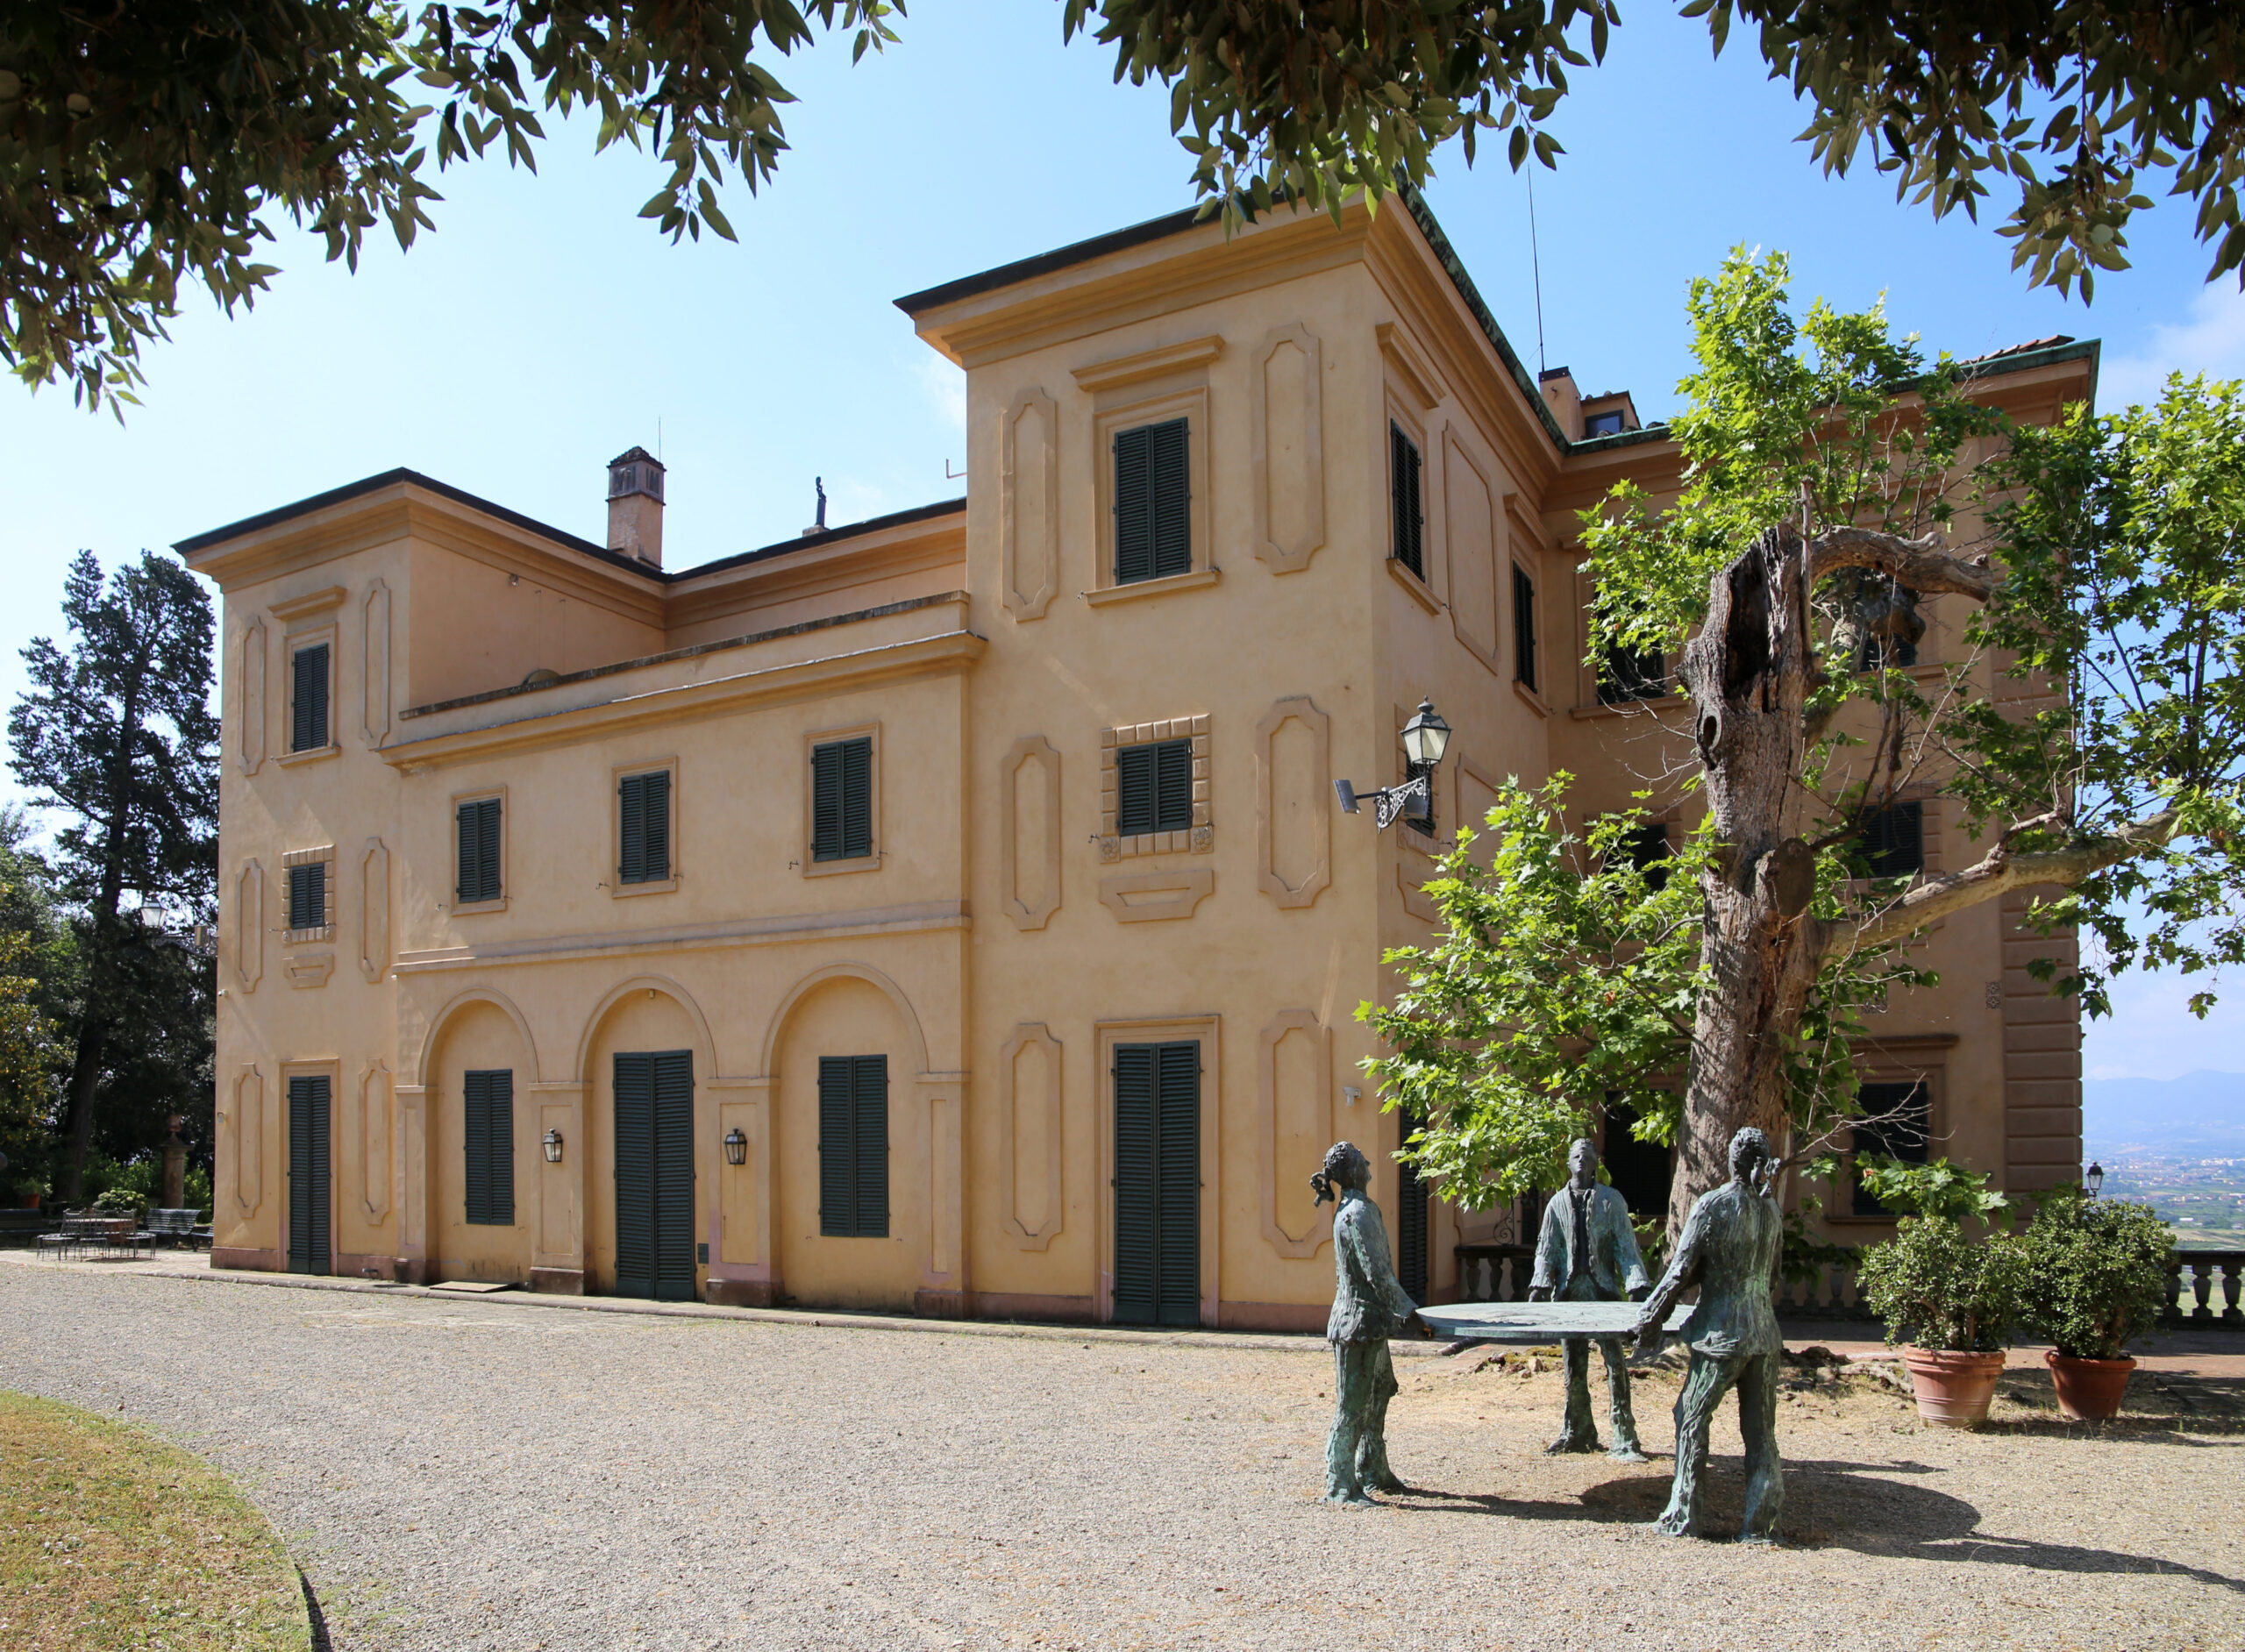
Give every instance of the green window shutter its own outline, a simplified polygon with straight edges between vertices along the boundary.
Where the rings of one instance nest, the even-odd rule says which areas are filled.
[[[1526,572],[1515,566],[1512,569],[1515,642],[1515,680],[1531,690],[1537,688],[1537,643],[1536,623],[1535,588],[1533,581]]]
[[[621,1296],[652,1298],[655,1292],[653,1057],[642,1052],[617,1052],[614,1057],[614,1170],[616,1187],[616,1291]]]
[[[1116,754],[1117,783],[1116,833],[1122,836],[1187,830],[1193,824],[1193,748],[1189,738],[1121,748]]]
[[[1393,556],[1417,578],[1425,579],[1420,449],[1399,426],[1391,423],[1391,488]]]
[[[1115,1236],[1112,1316],[1116,1322],[1148,1324],[1156,1321],[1159,1235],[1156,1143],[1156,1050],[1155,1045],[1119,1045],[1115,1049],[1113,1079],[1115,1115],[1114,1139],[1114,1180]]]
[[[331,1212],[331,1083],[327,1075],[291,1075],[289,1083],[289,1267],[294,1272],[324,1275],[331,1271],[329,1235]]]
[[[668,794],[671,776],[665,771],[625,777],[620,784],[621,842],[619,879],[625,884],[666,881],[669,878],[668,831]]]
[[[477,1070],[464,1073],[463,1095],[465,1170],[465,1221],[470,1224],[504,1226],[514,1225],[514,1143],[511,1070]]]
[[[1399,1281],[1415,1302],[1424,1307],[1428,1298],[1429,1206],[1428,1189],[1411,1165],[1399,1164],[1398,1205],[1396,1224],[1395,1265]],[[1400,1134],[1406,1139],[1421,1126],[1421,1121],[1408,1113],[1400,1115]]]
[[[1180,419],[1151,427],[1151,460],[1153,509],[1153,576],[1166,577],[1191,571],[1189,435],[1187,421]]]
[[[1185,573],[1191,569],[1189,428],[1187,420],[1179,419],[1118,431],[1114,438],[1115,559],[1115,579],[1118,584]]]
[[[868,858],[873,852],[872,767],[873,754],[871,737],[860,737],[815,746],[812,754],[812,844],[814,862]]]
[[[695,1259],[694,1179],[694,1086],[691,1050],[657,1051],[652,1057],[655,1197],[654,1227],[656,1300],[691,1300],[695,1298]]]
[[[819,1059],[818,1099],[820,1182],[820,1230],[822,1236],[851,1236],[855,1231],[853,1065],[851,1057],[823,1057]]]
[[[1915,801],[1894,804],[1867,815],[1860,837],[1861,851],[1871,878],[1907,877],[1924,869],[1922,801]]]
[[[292,709],[290,750],[294,751],[317,750],[329,744],[329,702],[330,648],[325,643],[296,650],[292,656]]]
[[[888,1087],[886,1054],[852,1057],[852,1097],[854,1200],[854,1232],[860,1236],[887,1236],[889,1230],[888,1193]]]
[[[1172,1042],[1158,1046],[1158,1194],[1159,1204],[1159,1264],[1157,1321],[1164,1325],[1196,1326],[1200,1321],[1198,1249],[1200,1172],[1200,1047],[1197,1042]]]
[[[501,872],[502,800],[489,797],[460,804],[457,813],[457,900],[465,904],[499,899],[502,892]]]
[[[327,922],[326,863],[319,862],[288,868],[288,928],[299,930],[322,927]]]

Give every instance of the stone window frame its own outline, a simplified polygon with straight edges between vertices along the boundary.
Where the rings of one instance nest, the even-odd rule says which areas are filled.
[[[334,937],[337,905],[336,871],[336,851],[333,844],[284,852],[282,858],[284,916],[288,903],[288,870],[311,865],[324,865],[325,868],[324,881],[324,923],[303,929],[283,928],[283,945],[295,945],[329,941]]]
[[[1958,1042],[1953,1035],[1935,1034],[1867,1039],[1859,1048],[1857,1085],[1921,1083],[1927,1087],[1927,1159],[1943,1156],[1953,1129],[1949,1094],[1949,1058]],[[1846,1147],[1834,1146],[1842,1164],[1825,1205],[1824,1220],[1828,1228],[1892,1228],[1899,1214],[1857,1213],[1854,1208],[1856,1184],[1855,1148],[1851,1129]]]
[[[884,754],[881,720],[873,719],[844,725],[807,730],[802,737],[801,761],[803,791],[800,859],[795,868],[804,879],[879,872],[885,864],[882,769]],[[859,737],[869,738],[869,851],[866,856],[818,862],[815,858],[816,828],[816,790],[813,754],[817,747]]]
[[[1221,336],[1209,336],[1072,369],[1071,377],[1094,401],[1090,434],[1094,485],[1093,565],[1082,600],[1093,608],[1213,585],[1222,577],[1214,558],[1214,420],[1209,367],[1224,349]],[[1120,431],[1181,417],[1187,423],[1189,568],[1184,573],[1118,584],[1115,576],[1115,534],[1113,439]]]
[[[1103,729],[1101,732],[1101,823],[1098,844],[1101,860],[1108,862],[1145,855],[1213,852],[1211,715],[1201,715]],[[1122,836],[1117,830],[1119,794],[1117,754],[1123,747],[1158,743],[1187,737],[1192,743],[1194,795],[1190,829]]]

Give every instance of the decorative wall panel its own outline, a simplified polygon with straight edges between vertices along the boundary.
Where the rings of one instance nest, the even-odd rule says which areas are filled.
[[[361,858],[361,906],[358,929],[360,939],[360,965],[364,978],[370,983],[380,983],[390,964],[390,896],[389,851],[378,837],[367,839]]]
[[[233,1088],[232,1132],[233,1145],[235,1202],[245,1215],[253,1214],[261,1204],[264,1134],[264,1081],[258,1069],[253,1065],[241,1069]]]
[[[1311,906],[1330,880],[1329,719],[1305,695],[1277,701],[1257,728],[1258,885],[1282,908]]]
[[[239,681],[238,747],[244,773],[255,774],[265,760],[267,716],[267,646],[266,628],[261,617],[253,618],[241,634],[237,675]]]
[[[1000,509],[1004,606],[1017,622],[1042,618],[1058,587],[1058,410],[1056,402],[1039,388],[1023,393],[1006,411],[1001,433]]]
[[[1502,531],[1488,479],[1477,462],[1452,436],[1444,435],[1443,481],[1453,629],[1461,644],[1493,673],[1499,671],[1500,587],[1499,570],[1502,565]]]
[[[362,1073],[359,1087],[359,1141],[361,1172],[361,1205],[369,1223],[380,1224],[388,1214],[391,1200],[391,1074],[385,1063],[377,1058]]]
[[[1322,438],[1322,352],[1319,339],[1298,323],[1270,332],[1251,364],[1251,437],[1255,554],[1277,573],[1305,568],[1325,537]]]
[[[362,735],[368,746],[378,747],[385,741],[389,729],[392,692],[390,641],[391,599],[385,582],[377,578],[370,585],[362,602]]]
[[[1005,914],[1018,929],[1043,929],[1061,900],[1061,768],[1059,754],[1042,735],[1016,739],[1005,759],[1001,801],[1001,887]]]
[[[260,864],[254,858],[246,863],[239,876],[234,908],[235,923],[233,951],[238,983],[244,993],[253,992],[262,976],[266,934],[262,918],[264,885]]]
[[[1308,1184],[1333,1137],[1329,1034],[1313,1010],[1299,1009],[1279,1013],[1264,1029],[1259,1040],[1258,1129],[1264,1235],[1281,1257],[1313,1257],[1331,1234],[1331,1210],[1318,1208]]]
[[[1042,1023],[1022,1023],[1001,1051],[1001,1163],[1002,1221],[1007,1231],[1022,1250],[1044,1250],[1064,1223],[1062,1048]]]

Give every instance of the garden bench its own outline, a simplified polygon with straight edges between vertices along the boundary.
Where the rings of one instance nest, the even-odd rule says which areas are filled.
[[[147,1236],[152,1243],[185,1244],[192,1248],[204,1237],[199,1230],[200,1209],[156,1207],[149,1212]]]

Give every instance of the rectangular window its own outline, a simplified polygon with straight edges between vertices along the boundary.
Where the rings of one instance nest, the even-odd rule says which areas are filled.
[[[1867,815],[1860,837],[1861,852],[1870,877],[1879,879],[1906,877],[1924,870],[1923,827],[1923,803],[1915,801],[1894,804]]]
[[[291,658],[292,677],[290,751],[297,752],[322,749],[330,744],[329,716],[330,646],[325,642],[296,650]]]
[[[819,1075],[820,1233],[825,1236],[887,1236],[888,1233],[888,1083],[886,1055],[820,1057]]]
[[[1877,1155],[1914,1164],[1926,1164],[1930,1134],[1930,1098],[1927,1085],[1921,1081],[1900,1083],[1890,1082],[1865,1084],[1859,1088],[1857,1100],[1863,1118],[1852,1129],[1853,1149],[1857,1156]],[[1852,1213],[1862,1217],[1893,1214],[1857,1180],[1853,1194]]]
[[[1116,752],[1116,835],[1123,837],[1189,830],[1193,822],[1193,773],[1192,742],[1188,737],[1122,748]]]
[[[1664,888],[1668,879],[1667,863],[1672,853],[1667,825],[1655,821],[1643,824],[1634,829],[1625,840],[1632,865],[1644,873],[1646,885],[1654,891]]]
[[[1200,1323],[1201,1058],[1198,1040],[1115,1045],[1113,1051],[1115,1235],[1112,1308],[1115,1322],[1190,1326]]]
[[[1617,409],[1588,415],[1586,419],[1586,439],[1621,433],[1623,429],[1623,412]]]
[[[1664,1214],[1669,1206],[1672,1167],[1671,1149],[1658,1143],[1639,1140],[1633,1132],[1640,1114],[1614,1091],[1605,1095],[1603,1158],[1612,1186],[1623,1195],[1632,1216],[1643,1217]]]
[[[620,846],[619,881],[626,885],[665,882],[670,878],[670,773],[666,770],[624,777],[619,783]]]
[[[1601,704],[1618,705],[1661,696],[1666,692],[1666,666],[1664,653],[1658,650],[1636,650],[1614,646],[1606,650],[1599,669],[1599,698]]]
[[[461,905],[498,901],[502,894],[502,800],[495,797],[474,800],[460,804],[457,812],[457,869],[456,898]]]
[[[327,924],[326,862],[321,861],[288,867],[288,928],[293,931],[320,929]]]
[[[1115,474],[1115,582],[1121,584],[1187,573],[1191,570],[1189,421],[1180,418],[1117,431],[1113,440]]]
[[[814,862],[866,858],[873,853],[872,765],[873,744],[868,736],[818,744],[812,749],[812,850]]]
[[[1392,555],[1415,577],[1424,581],[1423,517],[1422,497],[1422,455],[1419,448],[1397,424],[1391,423]]]
[[[1537,646],[1536,616],[1536,596],[1534,582],[1528,573],[1515,564],[1513,569],[1513,601],[1515,639],[1515,680],[1532,691],[1537,688]]]
[[[514,1139],[511,1070],[468,1071],[464,1074],[465,1220],[468,1224],[509,1226],[514,1223]]]

